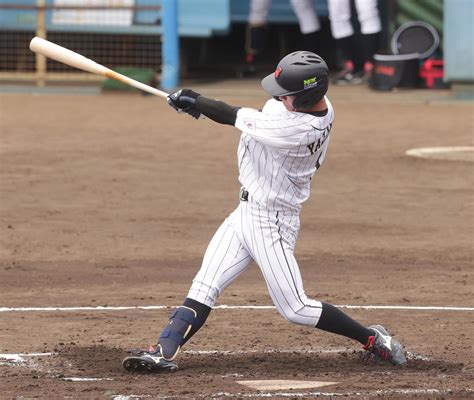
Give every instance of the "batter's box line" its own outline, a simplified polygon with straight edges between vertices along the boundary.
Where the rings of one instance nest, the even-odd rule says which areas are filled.
[[[56,355],[56,353],[47,352],[49,353],[14,353],[0,354],[0,365],[13,366],[20,366],[26,368],[35,369],[44,372],[41,364],[34,358],[39,358]]]
[[[23,363],[27,362],[27,361],[25,357],[29,358],[30,357],[34,357],[51,356],[57,354],[55,353],[47,352],[49,353],[24,353],[0,354],[0,359],[4,359],[8,361],[10,361],[10,363]]]
[[[352,348],[336,348],[334,349],[318,349],[298,350],[284,349],[280,350],[276,349],[258,350],[257,349],[253,350],[185,350],[181,353],[193,355],[234,355],[257,354],[329,354],[358,353],[363,351]],[[415,352],[407,352],[407,359],[418,361],[432,361],[432,358]]]
[[[110,311],[145,310],[153,310],[172,309],[180,306],[153,305],[148,306],[97,306],[93,307],[87,306],[79,307],[0,307],[0,312],[78,312],[85,311],[89,312],[106,311]],[[412,306],[390,305],[335,305],[339,308],[371,310],[395,310],[418,311],[453,311],[470,312],[474,311],[474,307],[442,306]],[[213,310],[249,309],[260,310],[274,310],[276,306],[266,305],[220,305],[213,307]]]
[[[179,395],[174,396],[154,396],[153,398],[165,400],[168,399],[185,399],[208,398],[214,399],[225,398],[267,398],[282,397],[295,398],[318,397],[360,397],[364,398],[385,395],[410,395],[441,396],[468,393],[473,393],[474,390],[470,388],[459,390],[426,388],[428,389],[392,389],[360,391],[332,392],[311,391],[305,392],[283,392],[277,391],[253,393],[240,393],[220,392],[209,395],[194,395],[191,397]],[[145,398],[151,398],[151,396],[143,396],[131,394],[132,395],[118,395],[111,398],[114,400],[127,400]]]
[[[68,377],[63,375],[56,372],[54,374],[50,369],[46,370],[42,368],[41,364],[37,361],[33,362],[29,359],[34,358],[51,356],[55,356],[59,353],[50,352],[46,353],[22,353],[0,354],[0,365],[17,366],[28,368],[33,368],[41,370],[43,372],[47,371],[47,375],[53,378],[57,378],[64,381],[76,382],[93,381],[110,381],[115,380],[112,378],[105,378],[83,377]],[[1,359],[7,360],[6,362],[2,362]]]

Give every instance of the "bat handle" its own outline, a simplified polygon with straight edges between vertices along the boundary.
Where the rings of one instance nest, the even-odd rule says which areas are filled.
[[[112,70],[108,69],[103,75],[107,77],[121,82],[128,85],[144,91],[163,98],[167,98],[169,94],[165,92],[135,80],[116,72]]]

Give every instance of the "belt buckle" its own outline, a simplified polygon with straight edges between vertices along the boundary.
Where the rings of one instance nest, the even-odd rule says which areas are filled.
[[[249,194],[247,190],[243,187],[241,187],[239,193],[239,197],[240,201],[248,201]]]

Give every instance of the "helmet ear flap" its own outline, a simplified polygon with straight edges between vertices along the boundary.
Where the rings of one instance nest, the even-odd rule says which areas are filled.
[[[306,110],[312,107],[323,98],[325,94],[318,90],[307,90],[296,95],[293,101],[293,107],[297,110]]]
[[[294,109],[305,110],[310,109],[314,105],[323,99],[328,89],[328,81],[327,76],[320,78],[318,86],[310,89],[305,90],[296,94],[296,96],[293,102]]]

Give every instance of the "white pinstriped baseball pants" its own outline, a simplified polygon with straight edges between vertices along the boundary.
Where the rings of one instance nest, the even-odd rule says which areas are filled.
[[[328,8],[332,35],[335,39],[339,39],[353,35],[354,31],[352,24],[350,20],[351,16],[350,4],[349,0],[328,0]],[[372,34],[380,32],[382,27],[377,5],[377,0],[356,0],[355,4],[357,12],[357,16],[361,26],[361,32],[364,34]]]
[[[305,294],[299,268],[293,253],[299,229],[299,215],[284,215],[280,212],[276,212],[260,209],[258,205],[247,202],[241,202],[237,208],[221,225],[210,242],[204,256],[201,268],[195,277],[187,297],[211,307],[225,288],[233,282],[249,265],[253,259],[260,268],[268,288],[269,293],[279,313],[290,322],[303,325],[316,326],[322,311],[322,306],[321,302],[309,299]]]
[[[290,0],[293,10],[297,17],[301,33],[304,34],[315,32],[321,29],[320,21],[311,0]],[[248,21],[250,25],[261,25],[266,24],[269,12],[272,4],[272,0],[251,0],[250,5]]]

